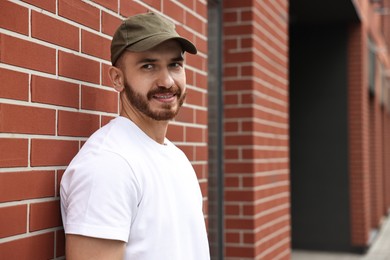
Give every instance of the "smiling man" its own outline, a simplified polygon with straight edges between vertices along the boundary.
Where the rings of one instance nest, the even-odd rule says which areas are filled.
[[[177,34],[173,23],[159,15],[152,13],[135,15],[125,20],[114,34],[111,47],[111,59],[113,66],[108,70],[114,87],[120,94],[121,107],[119,116],[93,134],[84,145],[68,167],[61,181],[61,208],[66,238],[66,259],[85,259],[190,260],[210,259],[207,236],[202,209],[202,195],[193,167],[182,151],[166,138],[168,122],[176,116],[185,99],[186,94],[185,51],[196,55],[197,49],[191,42]]]

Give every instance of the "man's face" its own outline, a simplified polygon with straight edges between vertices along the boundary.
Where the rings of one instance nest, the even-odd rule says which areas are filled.
[[[124,76],[125,95],[134,113],[144,115],[155,120],[164,121],[173,119],[177,114],[184,101],[186,94],[186,80],[184,68],[184,57],[179,43],[173,40],[163,43],[148,51],[139,53],[129,52],[124,53],[122,69]]]

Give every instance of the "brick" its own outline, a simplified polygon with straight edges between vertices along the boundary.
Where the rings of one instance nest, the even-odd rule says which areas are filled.
[[[201,20],[197,17],[192,14],[193,13],[187,12],[186,11],[185,18],[186,16],[185,24],[186,24],[192,27],[191,28],[200,33],[203,35],[206,35],[206,24]]]
[[[203,71],[206,71],[207,69],[206,63],[205,59],[204,59],[199,55],[187,55],[186,58],[186,64],[195,68],[197,68]],[[206,86],[198,86],[201,87],[205,87],[206,89]],[[188,36],[187,38],[189,38]]]
[[[229,77],[239,77],[240,69],[242,67],[233,66],[235,67],[225,67],[224,70],[224,75],[229,75]]]
[[[171,124],[172,125],[169,125],[167,133],[167,138],[170,140],[174,142],[183,142],[184,140],[184,127],[179,125],[175,125]]]
[[[102,63],[102,70],[101,75],[102,79],[101,82],[102,80],[102,85],[111,87],[113,85],[109,76],[109,68],[112,66]]]
[[[161,2],[163,1],[159,0],[144,0],[143,2],[148,5],[158,10],[161,10]]]
[[[190,126],[186,127],[186,132],[185,137],[186,135],[186,141],[189,142],[200,142],[204,141],[205,136],[204,135],[204,129],[196,127],[188,127]]]
[[[58,134],[64,136],[70,136],[89,137],[93,133],[99,128],[99,116],[97,115],[83,113],[64,111],[59,111],[58,126]]]
[[[232,229],[249,230],[253,230],[253,220],[249,219],[233,218],[229,217],[231,218],[226,219],[225,222],[225,226],[226,230]]]
[[[194,71],[186,69],[186,83],[187,85],[191,85],[194,86],[195,84],[195,77],[196,73]]]
[[[254,115],[254,111],[252,107],[230,107],[232,108],[227,108],[223,111],[225,111],[225,117],[228,118],[252,118]]]
[[[223,103],[226,105],[240,105],[241,103],[241,95],[236,93],[231,93],[233,94],[227,93],[226,93],[223,98],[224,99]],[[231,75],[230,73],[229,75]]]
[[[53,79],[32,75],[31,86],[31,98],[33,102],[49,104],[70,107],[79,108],[79,85],[55,79]]]
[[[55,74],[56,66],[56,52],[55,50],[45,46],[27,41],[16,38],[8,35],[0,34],[0,62],[21,67],[44,72],[48,73]]]
[[[122,20],[103,11],[102,12],[102,33],[109,35],[109,36],[113,36],[116,30],[119,26],[121,24]]]
[[[225,122],[224,125],[225,132],[238,132],[240,128],[240,123],[236,122]],[[247,124],[251,126],[253,124],[250,122]]]
[[[35,12],[37,11],[32,11],[32,37],[67,48],[74,50],[79,50],[79,29],[76,27],[59,20],[50,17],[41,13]]]
[[[29,78],[28,74],[23,73],[6,69],[0,68],[0,80],[1,84],[0,91],[0,98],[6,98],[27,101],[29,96]]]
[[[253,54],[250,52],[235,52],[237,53],[233,53],[224,56],[226,64],[227,63],[239,63],[248,62],[252,61],[253,57],[252,58]]]
[[[81,106],[83,109],[99,111],[114,113],[118,113],[118,94],[117,92],[94,88],[86,86],[82,86],[82,91],[81,93],[82,97],[81,102]]]
[[[224,187],[229,188],[237,188],[241,186],[241,184],[240,179],[242,178],[237,177],[233,176],[235,177],[225,177],[224,180]],[[234,213],[229,213],[232,214]]]
[[[238,163],[234,162],[235,163],[226,162],[225,165],[225,173],[227,174],[232,173],[236,174],[237,173],[253,173],[255,167],[252,163],[246,162],[242,162]]]
[[[119,11],[118,10],[118,1],[116,0],[92,0],[102,6],[107,8],[115,12]]]
[[[226,216],[233,215],[239,215],[241,211],[239,205],[225,205],[224,207],[224,211]]]
[[[81,57],[74,54],[69,53],[61,51],[59,51],[59,75],[62,76],[78,80],[99,84],[100,80],[100,66],[98,62]]]
[[[67,166],[78,151],[78,141],[53,140],[39,139],[32,139],[31,148],[31,166]]]
[[[28,9],[8,1],[0,1],[0,11],[1,9],[0,22],[1,28],[10,30],[19,33],[26,35],[28,35]]]
[[[56,233],[56,257],[66,256],[65,255],[65,235],[64,230],[58,230]]]
[[[110,59],[110,51],[111,41],[107,39],[97,35],[84,30],[82,30],[82,36],[81,49],[82,53],[83,53],[103,59],[107,60],[108,62]]]
[[[242,12],[239,12],[235,10],[230,12],[227,11],[223,13],[223,21],[228,23],[239,22],[240,22],[240,21],[238,14]]]
[[[203,110],[196,110],[195,123],[198,124],[203,125],[207,125],[208,123],[208,112]]]
[[[187,88],[186,104],[191,104],[204,107],[205,106],[205,102],[204,94],[201,92],[193,89]]]
[[[9,133],[18,133],[41,134],[55,134],[55,111],[50,109],[41,108],[24,106],[5,104],[0,104],[0,132]]]
[[[148,8],[144,7],[144,6],[139,4],[139,3],[127,1],[120,1],[120,15],[127,17],[130,16],[140,13],[144,13],[148,11]]]
[[[236,135],[232,136],[226,136],[225,138],[225,142],[230,145],[241,145],[239,146],[246,145],[252,145],[254,142],[254,137],[250,135],[245,136],[243,135]]]
[[[225,235],[225,242],[228,243],[240,243],[240,237],[241,237],[239,233],[233,232],[226,232]]]
[[[24,167],[28,166],[28,139],[0,138],[0,167]]]
[[[260,232],[252,233],[253,234],[249,233],[244,235],[244,241],[246,242],[252,239],[252,241],[257,241],[265,237],[273,234],[277,231],[281,229],[284,229],[289,228],[289,221],[285,218],[287,217],[282,217],[275,223],[266,227],[262,227]]]
[[[182,7],[178,5],[176,1],[163,1],[163,12],[168,16],[173,18],[180,23],[184,23],[184,10]]]
[[[37,203],[33,203],[30,205],[29,228],[29,232],[61,226],[62,222],[61,223],[60,204],[59,200],[54,200],[56,201],[52,201]]]
[[[245,47],[247,48],[252,47],[252,43],[253,43],[252,39],[241,39],[241,41],[237,39],[233,38],[234,39],[228,39],[224,40],[224,47],[230,50],[234,50],[238,49],[238,46]],[[247,46],[243,43],[246,42],[248,42],[248,44]],[[240,41],[240,45],[238,44]]]
[[[0,238],[2,238],[19,234],[25,233],[27,230],[27,205],[17,205],[19,206],[1,207],[0,210]]]
[[[195,12],[195,2],[197,1],[181,1],[183,5],[187,7],[191,10],[194,10]]]
[[[205,75],[200,75],[199,73],[197,74],[196,75],[196,79],[195,84],[196,86],[201,88],[203,89],[207,89],[208,87],[208,77]]]
[[[25,172],[4,172],[0,173],[0,190],[2,191],[0,194],[0,202],[7,202],[12,201],[32,199],[39,198],[50,197],[55,195],[55,177],[53,171],[27,171]]]
[[[242,191],[228,190],[226,191],[224,196],[227,201],[232,202],[248,202],[253,201],[253,192],[251,191]]]
[[[50,0],[23,0],[23,1],[31,4],[38,7],[48,11],[52,13],[55,13],[56,11],[56,1]]]
[[[203,17],[207,19],[208,11],[207,6],[207,2],[197,1],[195,1],[195,12]]]
[[[68,19],[86,26],[98,31],[100,30],[100,10],[80,0],[58,0],[58,11],[59,15]]]
[[[176,120],[180,122],[186,122],[191,123],[195,122],[194,115],[194,109],[187,107],[182,106],[178,114],[175,119]]]
[[[206,146],[196,146],[195,149],[195,159],[198,161],[207,161],[208,159],[208,147]]]
[[[42,234],[25,238],[3,243],[0,244],[1,259],[53,259],[54,255],[54,233],[52,232]]]

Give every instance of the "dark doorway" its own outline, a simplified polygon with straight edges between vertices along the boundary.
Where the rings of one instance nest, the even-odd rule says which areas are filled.
[[[326,250],[348,250],[350,245],[349,201],[348,174],[347,95],[347,29],[345,25],[293,26],[290,31],[290,112],[291,164],[292,230],[292,244],[294,248]]]
[[[291,190],[292,244],[293,249],[321,250],[334,251],[351,251],[350,226],[348,156],[348,108],[347,103],[348,95],[347,62],[348,24],[358,20],[352,1],[316,1],[290,0],[290,47],[289,67],[290,79],[290,132]]]

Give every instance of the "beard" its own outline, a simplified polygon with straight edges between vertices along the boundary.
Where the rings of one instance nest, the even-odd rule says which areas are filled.
[[[149,117],[155,120],[159,121],[163,121],[172,120],[178,113],[180,108],[183,104],[187,93],[182,91],[180,87],[174,86],[168,89],[164,87],[160,87],[149,91],[146,96],[136,92],[128,83],[125,79],[124,83],[125,91],[127,98],[132,106],[140,112]],[[152,100],[154,95],[159,94],[165,94],[170,93],[174,94],[177,98],[177,105],[175,108],[175,104],[162,104],[162,111],[153,111],[150,105],[151,100]]]

